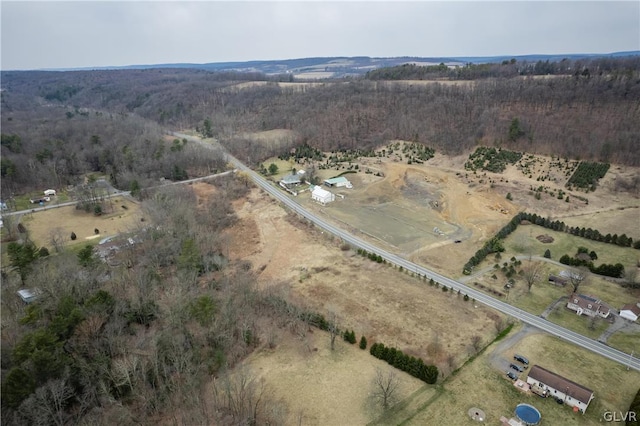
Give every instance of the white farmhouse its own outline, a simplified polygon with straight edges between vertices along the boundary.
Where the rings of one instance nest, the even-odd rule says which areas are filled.
[[[313,200],[325,206],[327,203],[335,201],[335,195],[329,191],[323,189],[319,186],[315,186],[312,192],[312,200]]]

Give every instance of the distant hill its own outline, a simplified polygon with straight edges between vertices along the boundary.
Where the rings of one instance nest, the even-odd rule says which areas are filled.
[[[124,66],[116,67],[103,67],[64,69],[52,69],[51,71],[91,70],[138,69],[172,68],[205,70],[210,71],[258,72],[269,75],[278,74],[293,74],[300,77],[319,78],[339,77],[360,75],[372,70],[412,63],[419,65],[434,65],[442,63],[449,66],[461,65],[469,63],[479,64],[501,62],[507,60],[515,59],[519,62],[558,61],[565,59],[575,60],[602,57],[613,57],[640,56],[640,51],[628,51],[603,54],[528,55],[512,56],[470,57],[410,57],[374,58],[365,56],[357,57],[318,57],[278,60],[268,60],[237,62],[217,62],[201,64],[189,63],[174,63]]]

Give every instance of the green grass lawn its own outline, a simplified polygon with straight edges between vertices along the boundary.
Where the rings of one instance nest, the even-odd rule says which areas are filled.
[[[535,225],[520,226],[504,240],[505,250],[503,258],[515,255],[523,255],[530,254],[542,256],[548,248],[551,253],[551,258],[556,261],[564,254],[571,256],[575,255],[578,247],[585,247],[590,251],[594,250],[599,258],[593,264],[598,265],[604,263],[612,264],[621,263],[627,269],[635,266],[640,256],[640,251],[629,247],[625,248],[610,244],[602,243],[571,235],[567,233],[555,231]],[[549,235],[555,240],[551,243],[545,244],[538,241],[536,237],[543,234]]]
[[[585,316],[580,316],[567,308],[565,303],[557,306],[549,315],[547,319],[552,322],[561,325],[566,328],[591,338],[595,339],[601,335],[606,330],[610,324],[608,321],[601,319],[596,320],[594,326],[591,326],[592,322],[592,318]]]

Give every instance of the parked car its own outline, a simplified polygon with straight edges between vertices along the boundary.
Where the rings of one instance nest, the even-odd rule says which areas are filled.
[[[516,374],[511,371],[507,371],[506,375],[512,380],[514,380],[514,381],[518,379],[518,376]]]
[[[514,360],[518,361],[525,365],[526,366],[528,366],[529,362],[528,359],[521,355],[517,354],[514,355]]]
[[[512,369],[517,371],[518,372],[523,372],[524,369],[520,366],[516,364],[511,363],[510,366]]]

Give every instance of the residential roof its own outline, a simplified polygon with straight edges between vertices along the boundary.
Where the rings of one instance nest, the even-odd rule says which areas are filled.
[[[605,313],[610,311],[610,308],[604,303],[600,300],[592,296],[585,295],[573,293],[569,298],[569,302],[579,306],[583,309],[588,309],[593,311],[597,311]],[[588,306],[591,305],[591,307]]]
[[[312,192],[313,195],[324,198],[327,197],[328,197],[332,194],[328,191],[323,189],[319,186],[315,186]]]
[[[285,176],[280,180],[285,184],[289,184],[300,183],[301,181],[301,179],[299,175],[295,174],[292,174]]]
[[[636,304],[631,303],[629,304],[625,304],[621,309],[621,311],[626,310],[628,310],[632,312],[637,316],[640,316],[640,306],[639,306]]]
[[[340,176],[338,177],[333,178],[329,179],[326,179],[324,182],[328,184],[332,185],[345,182],[345,183],[348,182],[348,178],[347,180],[344,176]]]
[[[589,403],[593,396],[593,391],[583,386],[561,376],[535,364],[529,372],[528,376],[552,388],[562,392],[571,397],[585,404]]]

